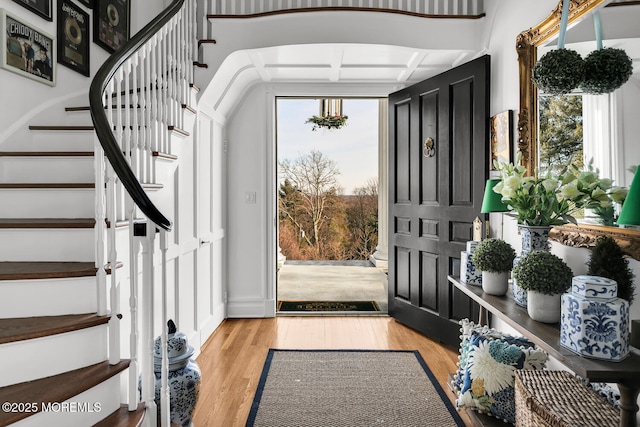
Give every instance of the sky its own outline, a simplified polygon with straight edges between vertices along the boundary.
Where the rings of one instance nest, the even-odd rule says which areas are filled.
[[[324,156],[336,162],[340,173],[338,180],[345,194],[353,194],[354,188],[364,186],[368,180],[377,178],[378,172],[378,99],[343,99],[343,115],[348,116],[346,125],[339,129],[320,129],[312,131],[313,124],[304,122],[309,118],[319,114],[319,99],[309,99],[277,98],[277,142],[278,162],[287,159],[293,161],[301,155],[305,155],[314,149],[322,152]]]

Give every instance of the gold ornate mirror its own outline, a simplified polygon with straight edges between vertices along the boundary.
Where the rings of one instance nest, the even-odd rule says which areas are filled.
[[[538,134],[538,113],[537,90],[532,81],[532,71],[537,58],[537,48],[556,37],[559,33],[562,10],[562,0],[560,0],[558,5],[547,18],[537,25],[519,34],[516,41],[516,47],[519,65],[520,107],[518,118],[518,148],[521,152],[523,165],[527,168],[529,174],[533,174],[538,161]],[[565,226],[555,227],[550,234],[550,239],[557,241],[567,246],[580,247],[593,247],[600,236],[610,236],[614,238],[627,254],[636,260],[640,260],[640,231],[583,224],[576,225],[570,224]],[[609,0],[571,0],[568,21],[569,26],[577,22],[595,9],[609,2]]]

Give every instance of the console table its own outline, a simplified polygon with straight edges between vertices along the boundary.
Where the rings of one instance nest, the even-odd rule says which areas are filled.
[[[457,276],[448,276],[448,280],[458,289],[480,305],[480,324],[488,324],[488,312],[500,319],[543,349],[550,355],[579,375],[593,382],[600,382],[617,383],[620,392],[621,426],[626,427],[636,427],[638,407],[637,400],[640,390],[640,356],[633,353],[620,362],[612,362],[586,358],[578,355],[560,345],[560,324],[547,324],[535,321],[528,316],[526,308],[520,306],[515,303],[510,289],[508,294],[504,296],[496,296],[484,293],[481,286],[462,284]]]

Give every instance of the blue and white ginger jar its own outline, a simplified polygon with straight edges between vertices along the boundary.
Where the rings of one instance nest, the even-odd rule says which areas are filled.
[[[188,344],[185,334],[181,332],[176,332],[175,324],[170,319],[167,346],[167,352],[169,364],[168,383],[170,394],[170,421],[183,427],[188,427],[192,425],[192,416],[198,399],[201,377],[199,366],[191,357],[194,352],[194,348]],[[162,361],[161,340],[158,336],[155,341],[154,356],[155,394],[155,401],[159,411],[160,409],[161,369]]]
[[[617,297],[617,283],[613,280],[603,277],[582,275],[573,277],[571,292],[562,295],[561,308],[561,324],[560,339],[561,345],[582,356],[597,359],[612,361],[621,361],[629,354],[629,302]]]

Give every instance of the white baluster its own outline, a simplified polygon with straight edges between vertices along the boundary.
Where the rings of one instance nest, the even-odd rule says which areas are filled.
[[[168,383],[169,364],[167,350],[168,328],[167,324],[168,316],[167,273],[167,254],[168,244],[165,230],[160,230],[161,269],[162,305],[162,315],[163,325],[161,339],[162,362],[160,399],[161,401],[161,426],[170,426],[170,393]]]
[[[130,113],[132,124],[132,135],[130,147],[130,165],[136,177],[141,178],[140,157],[140,144],[141,134],[143,131],[139,122],[139,117],[141,110],[139,106],[140,102],[140,92],[142,89],[138,84],[138,80],[140,71],[139,64],[139,53],[132,57],[131,62],[132,69],[131,78],[131,98]],[[127,202],[131,202],[131,198],[127,198]],[[130,212],[132,208],[128,206],[128,211]],[[127,219],[131,219],[130,215]]]
[[[110,164],[107,167],[107,209],[110,225],[107,231],[108,262],[110,270],[110,311],[111,317],[109,321],[109,363],[113,365],[120,361],[120,354],[119,311],[119,297],[117,277],[117,262],[116,239],[116,205],[115,196],[116,192],[117,178],[113,169]]]
[[[95,261],[97,270],[96,274],[97,310],[97,315],[107,315],[107,309],[106,274],[105,265],[106,261],[105,252],[105,237],[106,233],[105,214],[105,163],[103,150],[96,135],[95,139],[94,158],[95,182],[95,215],[96,221],[94,230],[96,245]]]

